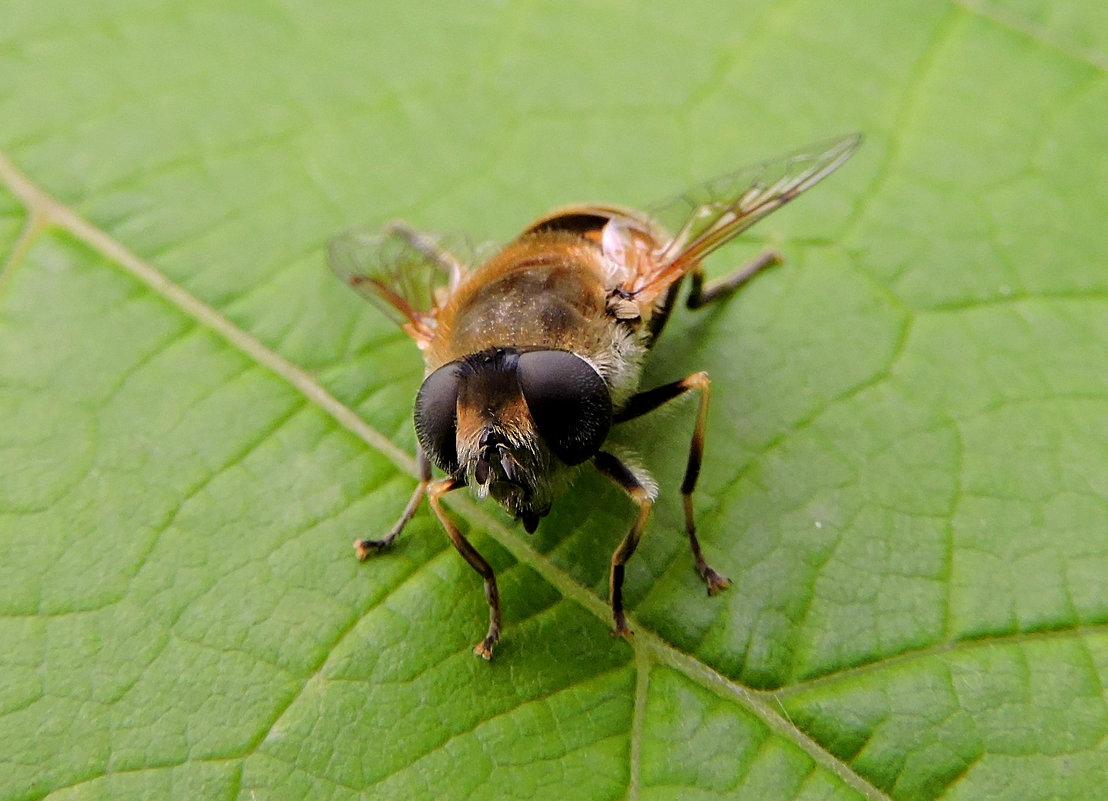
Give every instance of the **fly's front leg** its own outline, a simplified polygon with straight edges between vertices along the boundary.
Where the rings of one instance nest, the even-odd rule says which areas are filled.
[[[631,529],[612,555],[610,579],[610,602],[613,614],[614,624],[613,635],[630,639],[633,632],[628,628],[623,605],[622,590],[626,563],[635,551],[647,522],[653,503],[653,494],[632,473],[621,461],[611,454],[601,451],[594,458],[594,464],[599,471],[610,478],[627,492],[639,507],[639,514]]]
[[[763,270],[781,263],[784,259],[778,251],[768,250],[761,254],[748,264],[741,267],[732,275],[721,278],[706,285],[702,266],[698,265],[691,273],[691,288],[687,303],[687,308],[696,309],[722,297],[730,295]]]
[[[700,390],[700,401],[684,478],[681,488],[683,498],[687,533],[697,572],[706,583],[709,595],[714,595],[728,587],[732,581],[711,567],[704,558],[696,532],[692,498],[699,475],[702,460],[706,424],[710,398],[710,381],[706,372],[698,372],[676,382],[639,393],[632,397],[614,418],[617,423],[636,418],[693,389]]]
[[[474,649],[475,654],[487,660],[491,659],[493,648],[499,639],[501,620],[501,614],[498,589],[493,569],[469,542],[446,513],[441,504],[440,498],[447,493],[464,486],[464,480],[452,477],[448,477],[430,484],[427,490],[429,504],[441,523],[455,548],[469,564],[484,580],[485,595],[490,609],[490,624],[486,637]]]
[[[370,555],[379,551],[390,545],[401,532],[414,515],[431,481],[431,463],[420,449],[417,453],[417,465],[420,477],[419,481],[409,501],[399,519],[384,537],[375,540],[365,539],[358,539],[353,542],[357,557],[361,561],[365,561]]]

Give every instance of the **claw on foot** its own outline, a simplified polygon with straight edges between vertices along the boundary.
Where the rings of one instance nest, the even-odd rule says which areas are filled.
[[[712,568],[706,566],[703,570],[698,571],[707,585],[707,591],[709,596],[713,596],[727,589],[732,583],[730,579],[720,574]]]
[[[388,545],[388,541],[384,540],[378,540],[356,539],[353,544],[358,561],[365,561],[373,554],[378,552]]]
[[[614,637],[621,637],[629,642],[633,642],[634,636],[634,632],[625,625],[620,624],[612,629],[611,634]]]
[[[482,658],[486,661],[491,661],[493,650],[497,640],[487,637],[483,641],[474,647],[474,654]]]

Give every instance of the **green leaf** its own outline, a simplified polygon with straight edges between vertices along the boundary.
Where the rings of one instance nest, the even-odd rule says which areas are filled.
[[[1108,781],[1108,271],[1108,161],[1108,13],[1102,3],[969,0],[951,4],[773,3],[262,4],[157,2],[3,3],[0,74],[0,626],[0,799],[568,798],[581,799],[1095,799]],[[868,134],[865,148],[836,176],[711,262],[716,273],[771,244],[788,260],[718,309],[674,315],[647,371],[652,385],[704,368],[713,376],[713,408],[696,507],[705,553],[735,584],[709,600],[691,568],[678,489],[692,423],[690,405],[623,430],[663,490],[626,582],[635,644],[609,638],[607,562],[633,515],[621,493],[588,471],[532,538],[487,504],[452,499],[452,513],[499,574],[507,629],[491,665],[472,657],[487,614],[479,582],[424,508],[391,550],[359,565],[349,543],[390,526],[413,489],[411,403],[424,368],[412,342],[330,276],[321,255],[326,238],[347,225],[400,217],[417,226],[505,240],[549,207],[584,198],[642,206],[718,173],[855,128]]]

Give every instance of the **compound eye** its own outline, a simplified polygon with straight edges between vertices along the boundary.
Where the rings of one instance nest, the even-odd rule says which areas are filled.
[[[606,438],[612,423],[612,405],[608,387],[597,371],[583,359],[566,351],[549,350],[525,352],[519,355],[517,375],[521,389],[539,433],[555,455],[568,465],[576,465],[596,454]]]
[[[425,379],[417,395],[414,412],[415,429],[422,451],[440,468],[451,475],[458,469],[456,440],[457,418],[457,402],[459,390],[461,365],[455,362],[439,367]]]

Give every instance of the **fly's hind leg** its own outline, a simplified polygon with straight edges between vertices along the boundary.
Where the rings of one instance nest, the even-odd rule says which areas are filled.
[[[756,275],[768,268],[782,263],[783,257],[777,251],[767,250],[732,274],[706,284],[702,265],[698,264],[691,272],[691,287],[686,306],[691,309],[698,309],[716,300],[729,296],[751,280]],[[665,293],[657,302],[648,324],[649,337],[650,341],[656,340],[661,333],[672,311],[683,282],[683,276],[669,286]]]
[[[371,555],[389,546],[401,532],[414,515],[431,481],[431,463],[420,449],[417,453],[417,463],[420,479],[408,503],[398,520],[385,536],[379,539],[357,539],[353,543],[357,557],[360,561],[364,561]]]
[[[453,477],[448,477],[430,484],[427,490],[429,504],[441,523],[455,548],[473,569],[483,578],[486,598],[490,609],[490,624],[486,636],[474,649],[474,653],[487,661],[491,659],[494,646],[499,640],[501,620],[501,614],[498,589],[493,569],[465,537],[446,513],[440,502],[442,496],[465,485],[464,481]]]
[[[686,306],[691,309],[697,309],[720,298],[728,296],[747,283],[752,278],[763,270],[781,263],[784,259],[777,251],[767,250],[732,274],[706,284],[702,266],[698,265],[691,273],[691,287]]]
[[[693,509],[692,496],[699,476],[703,452],[706,423],[710,397],[710,381],[706,372],[698,372],[678,381],[636,394],[627,403],[613,418],[616,423],[636,418],[691,390],[700,390],[700,400],[685,473],[681,488],[683,498],[687,533],[697,572],[706,584],[709,595],[714,595],[728,587],[732,582],[709,565],[703,555],[696,531]]]
[[[635,551],[647,522],[653,502],[653,493],[638,480],[631,471],[616,457],[606,452],[600,451],[594,458],[594,464],[598,471],[609,477],[629,494],[639,507],[639,514],[631,529],[612,555],[610,579],[610,601],[614,622],[613,636],[620,636],[630,639],[632,632],[627,625],[622,595],[625,565]]]

